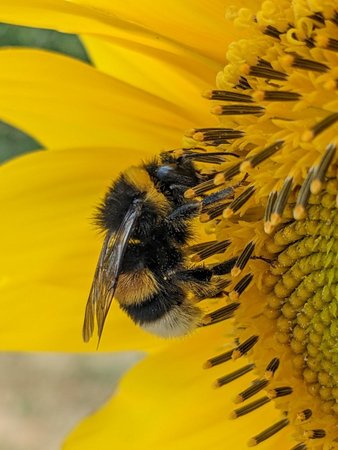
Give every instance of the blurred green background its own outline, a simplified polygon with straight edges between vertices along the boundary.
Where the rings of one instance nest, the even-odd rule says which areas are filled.
[[[88,56],[79,38],[74,35],[66,34],[55,31],[29,28],[9,25],[0,23],[0,46],[4,47],[9,46],[14,46],[40,48],[69,55],[80,60],[90,63]],[[31,137],[10,126],[10,125],[0,121],[0,163],[6,160],[23,153],[41,148],[41,145]]]
[[[109,354],[79,355],[2,353],[0,357],[0,450],[60,450],[64,438],[81,419],[94,411],[110,398],[122,373],[139,359],[139,354]],[[63,53],[90,63],[87,55],[79,39],[73,35],[64,34],[54,31],[34,29],[0,24],[0,46],[19,46],[41,48]],[[41,148],[40,144],[30,137],[7,124],[0,122],[0,163],[26,152]]]

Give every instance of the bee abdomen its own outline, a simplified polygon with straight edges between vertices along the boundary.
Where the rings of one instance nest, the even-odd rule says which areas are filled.
[[[140,304],[151,296],[155,294],[160,290],[156,279],[152,272],[148,268],[144,267],[142,269],[124,273],[120,273],[119,280],[115,293],[115,296],[121,305],[136,305]]]
[[[139,325],[145,330],[153,334],[166,338],[183,336],[188,334],[194,330],[201,322],[202,314],[200,309],[190,303],[186,302],[179,307],[177,306],[173,307],[170,311],[166,312],[161,318],[151,322],[146,322]]]
[[[172,286],[168,289],[162,288],[160,291],[141,303],[130,305],[121,304],[121,306],[131,318],[137,324],[147,331],[162,337],[171,337],[182,336],[187,334],[197,327],[201,320],[201,310],[186,299],[186,296],[180,288],[176,286]]]

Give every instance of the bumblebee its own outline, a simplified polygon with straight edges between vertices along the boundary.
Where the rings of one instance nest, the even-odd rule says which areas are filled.
[[[194,236],[193,219],[200,214],[202,202],[188,199],[184,195],[187,190],[207,179],[196,167],[191,158],[174,156],[172,152],[161,153],[158,158],[138,166],[132,166],[120,175],[109,189],[96,215],[96,222],[105,233],[104,240],[86,307],[83,329],[83,339],[87,342],[93,334],[95,318],[97,323],[99,340],[113,299],[115,297],[120,306],[134,322],[147,331],[163,337],[171,337],[185,335],[201,323],[202,313],[196,302],[208,297],[213,297],[223,290],[227,283],[218,276],[229,272],[229,265],[219,264],[212,267],[192,266],[189,255],[195,252],[209,256],[208,249],[216,245],[215,253],[220,250],[224,251],[228,241],[222,243],[212,242],[190,246],[188,244]],[[208,203],[219,200],[211,195]],[[223,198],[233,192],[228,191],[222,194]]]

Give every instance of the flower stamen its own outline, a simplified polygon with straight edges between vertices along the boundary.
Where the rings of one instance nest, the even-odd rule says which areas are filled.
[[[231,271],[231,276],[234,277],[238,276],[242,271],[251,257],[255,247],[255,245],[253,242],[249,242],[237,260],[235,265]]]
[[[231,179],[240,173],[240,169],[242,162],[240,162],[232,166],[224,172],[221,172],[216,175],[213,181],[214,181],[214,185],[213,187],[221,185],[225,183],[226,181]]]
[[[243,103],[252,103],[253,101],[252,97],[249,95],[241,93],[229,91],[221,90],[212,90],[210,91],[206,91],[203,96],[208,99],[212,100],[229,101],[233,101]]]
[[[270,402],[272,400],[267,396],[265,396],[248,404],[240,408],[238,408],[232,411],[230,415],[230,418],[235,419],[242,416],[247,414],[257,409]]]
[[[226,375],[217,379],[214,384],[214,387],[217,388],[221,387],[239,378],[253,370],[255,366],[253,363],[245,365],[241,368]]]
[[[280,140],[267,147],[253,156],[247,158],[241,163],[240,168],[240,172],[246,172],[251,169],[262,163],[264,161],[269,158],[282,148],[284,141]]]
[[[238,212],[241,207],[251,198],[255,191],[255,187],[254,186],[250,186],[244,191],[234,200],[230,203],[230,204],[223,212],[223,217],[226,218],[230,218],[234,213]]]
[[[235,286],[231,292],[230,291],[229,296],[230,300],[234,301],[238,299],[240,295],[244,292],[251,282],[253,278],[253,273],[248,273],[250,274],[245,275]]]
[[[307,447],[305,443],[300,443],[290,449],[291,450],[307,450],[308,447]]]
[[[209,222],[209,221],[214,219],[222,215],[225,208],[226,207],[231,204],[230,203],[231,202],[226,203],[222,203],[213,207],[214,208],[207,209],[209,210],[205,212],[200,215],[200,222],[203,223]]]
[[[326,435],[326,434],[325,430],[321,429],[315,429],[313,430],[308,430],[304,432],[304,437],[310,439],[320,439],[325,437]]]
[[[209,359],[203,364],[203,368],[206,369],[208,369],[224,363],[231,360],[233,352],[233,349],[232,349],[228,351]]]
[[[258,341],[259,337],[254,335],[254,336],[249,337],[246,341],[241,344],[234,349],[231,356],[232,360],[236,360],[241,357],[248,353]]]
[[[276,423],[265,430],[259,434],[249,440],[248,445],[249,447],[254,446],[255,446],[269,438],[281,430],[288,425],[289,425],[289,420],[285,418]]]
[[[274,399],[288,395],[290,395],[293,391],[293,389],[291,387],[287,386],[285,387],[278,387],[267,391],[267,394],[270,399]]]
[[[208,153],[191,153],[184,156],[184,158],[193,160],[196,162],[200,162],[208,164],[220,164],[226,161],[226,156],[230,155],[233,156],[237,157],[237,155],[233,153],[219,152],[210,152]]]
[[[248,352],[255,345],[258,340],[258,336],[252,336],[244,342],[235,348],[209,359],[205,362],[203,366],[205,369],[213,367],[224,363],[230,360],[235,360],[239,358]]]
[[[313,180],[311,182],[310,189],[312,194],[319,194],[323,186],[325,176],[328,169],[335,155],[336,150],[336,146],[333,144],[329,144],[318,166],[314,170]],[[337,117],[338,120],[338,114]]]
[[[264,34],[273,38],[280,40],[280,37],[283,33],[279,31],[273,26],[272,25],[268,25],[265,29],[264,31],[263,29],[263,34]]]
[[[228,240],[223,241],[213,241],[207,242],[200,244],[195,245],[197,246],[192,246],[189,248],[189,252],[194,253],[191,257],[192,262],[199,262],[207,258],[216,254],[223,253],[230,244],[232,242]]]
[[[288,199],[290,194],[293,181],[293,177],[287,177],[285,180],[281,190],[278,193],[275,201],[272,207],[271,213],[270,220],[271,225],[274,226],[278,225],[282,220],[282,215],[286,205]]]
[[[320,12],[315,12],[315,13],[309,16],[308,17],[318,22],[322,25],[326,24],[325,23],[325,19],[324,15]]]
[[[306,207],[307,207],[311,191],[310,189],[313,179],[315,170],[313,167],[309,169],[308,174],[300,189],[297,197],[296,204],[293,211],[293,216],[295,220],[300,220],[306,218]]]
[[[211,112],[212,114],[225,116],[223,115],[232,115],[230,116],[239,115],[260,115],[264,113],[265,108],[261,106],[241,105],[218,105],[211,108]]]
[[[266,379],[269,380],[273,377],[279,366],[280,362],[279,358],[274,357],[271,361],[270,361],[265,370],[265,374],[264,374]]]
[[[265,66],[258,65],[254,66],[251,66],[247,64],[244,64],[241,68],[241,73],[244,75],[248,75],[253,76],[258,78],[262,78],[270,80],[272,80],[270,79],[284,81],[287,79],[288,75],[284,73]]]
[[[283,101],[289,102],[296,101],[300,100],[302,97],[302,95],[296,92],[285,91],[269,90],[270,91],[264,90],[258,90],[253,92],[252,97],[254,100],[259,101],[267,101],[271,102],[278,101],[278,102]]]
[[[214,189],[215,185],[213,180],[208,180],[204,182],[203,182],[198,185],[194,186],[194,187],[187,190],[185,192],[184,197],[188,199],[192,199],[210,190]]]
[[[314,125],[310,130],[306,130],[302,135],[302,139],[304,142],[308,142],[312,140],[320,134],[338,121],[338,113],[334,113],[326,117],[321,121]]]
[[[316,44],[319,46],[328,50],[331,50],[337,52],[338,50],[338,40],[331,38],[325,39],[325,41],[319,39],[319,36],[316,40]]]
[[[233,302],[223,307],[218,309],[211,313],[205,315],[202,320],[202,326],[205,326],[212,325],[219,322],[232,318],[235,312],[241,304],[237,302]]]
[[[289,54],[282,58],[284,63],[289,65],[294,68],[297,68],[302,70],[306,70],[323,73],[327,72],[330,68],[325,64],[315,61],[303,58],[298,55],[293,55]]]
[[[248,387],[248,388],[242,391],[235,397],[234,402],[235,403],[241,403],[253,396],[259,392],[267,386],[269,382],[267,379],[259,379],[261,380],[257,380],[253,381],[252,385]]]
[[[300,422],[304,422],[308,420],[312,415],[312,410],[308,408],[302,411],[298,413],[297,412],[296,420],[298,420]]]

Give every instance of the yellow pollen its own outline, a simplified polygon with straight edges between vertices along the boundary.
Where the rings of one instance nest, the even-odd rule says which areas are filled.
[[[303,142],[310,142],[314,137],[313,131],[309,130],[305,130],[301,137],[301,138]]]
[[[195,196],[195,191],[194,193],[193,189],[187,189],[189,190],[185,191],[184,196],[185,198],[190,199],[194,198]]]
[[[238,267],[234,267],[231,271],[231,275],[232,277],[236,277],[241,273],[241,269]]]
[[[240,166],[240,172],[245,173],[249,171],[252,167],[251,162],[248,160],[244,161],[243,162]]]
[[[264,91],[258,91],[260,90],[253,92],[252,97],[256,102],[260,102],[264,100],[265,95]]]
[[[317,46],[325,48],[328,45],[329,41],[329,37],[327,36],[322,35],[318,35],[315,37],[315,41],[317,45]]]
[[[211,108],[211,113],[217,115],[221,115],[222,113],[222,107],[219,105],[217,105]]]
[[[223,173],[219,173],[215,176],[214,181],[215,186],[217,186],[221,185],[225,183],[225,178]]]
[[[293,213],[293,215],[295,220],[300,220],[305,219],[306,215],[306,210],[303,205],[298,205],[294,208]]]
[[[317,180],[312,181],[310,188],[312,194],[318,194],[322,188],[322,184],[320,180],[317,179]]]
[[[226,219],[230,218],[233,214],[233,210],[229,208],[226,208],[223,212],[223,217]]]
[[[213,91],[210,90],[206,91],[202,94],[203,96],[204,97],[208,99],[211,99],[212,97],[212,92]]]
[[[323,86],[325,90],[329,91],[333,91],[336,90],[337,86],[337,84],[335,80],[331,79],[327,81],[326,81]]]

